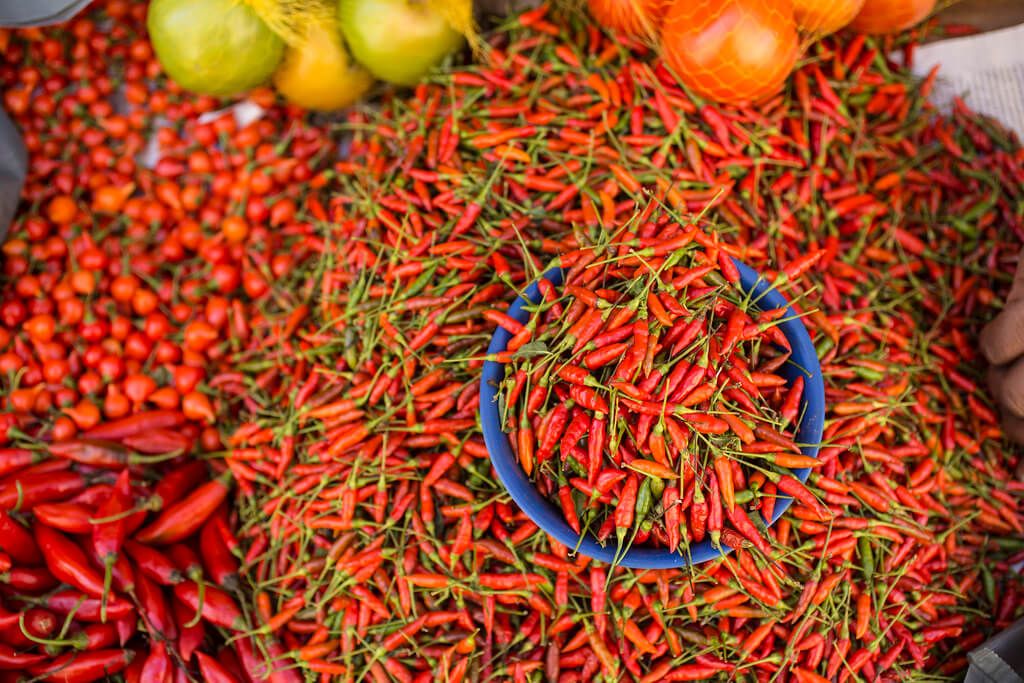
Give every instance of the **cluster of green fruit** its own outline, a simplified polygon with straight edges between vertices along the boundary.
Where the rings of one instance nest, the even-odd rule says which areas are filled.
[[[269,82],[292,103],[315,110],[331,110],[350,105],[378,79],[402,85],[414,85],[460,44],[472,25],[470,0],[152,0],[147,22],[155,52],[166,73],[187,91],[219,96],[233,96]]]

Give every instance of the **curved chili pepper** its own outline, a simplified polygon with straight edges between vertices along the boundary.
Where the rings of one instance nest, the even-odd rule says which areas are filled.
[[[53,574],[46,567],[12,567],[0,574],[0,583],[5,584],[20,593],[26,593],[30,594],[43,593],[61,583],[53,578]]]
[[[178,599],[192,610],[194,614],[199,613],[205,620],[214,625],[238,631],[247,628],[241,611],[230,595],[212,586],[205,586],[202,601],[200,597],[200,587],[193,581],[185,581],[174,585],[174,592]]]
[[[161,585],[171,586],[184,580],[184,576],[174,563],[161,552],[128,538],[124,543],[125,550],[132,558],[141,573],[146,575]]]
[[[43,451],[18,448],[0,448],[0,476],[6,475],[36,464],[45,460],[48,456]]]
[[[0,511],[13,509],[30,510],[40,503],[65,500],[85,489],[85,479],[81,474],[71,471],[43,472],[19,477],[16,482],[10,482],[0,485]]]
[[[198,652],[200,647],[206,636],[206,629],[204,621],[195,619],[196,612],[179,600],[172,600],[171,605],[174,621],[178,633],[177,646],[178,653],[186,660],[190,658],[192,654]]]
[[[203,524],[226,497],[229,490],[230,473],[225,473],[203,485],[178,502],[165,509],[155,521],[137,533],[136,538],[140,543],[162,545],[170,544],[191,536]]]
[[[79,589],[92,597],[101,598],[106,597],[104,578],[92,567],[83,551],[72,541],[53,529],[36,521],[33,525],[33,531],[46,560],[46,565],[55,578]]]
[[[54,443],[50,445],[50,451],[54,456],[71,460],[80,464],[106,468],[121,468],[132,462],[130,458],[131,452],[123,446],[117,443],[86,439],[79,439]]]
[[[196,651],[195,654],[203,679],[209,683],[240,683],[238,679],[234,676],[219,662],[208,655],[200,651]]]
[[[218,517],[212,517],[203,526],[200,531],[199,541],[200,547],[200,556],[207,574],[215,584],[231,589],[238,587],[238,562],[225,544],[218,528]]]
[[[105,588],[109,587],[113,569],[119,558],[122,544],[126,533],[126,518],[124,512],[131,509],[132,504],[129,473],[127,469],[123,469],[120,474],[110,497],[100,505],[95,514],[96,522],[92,529],[92,542],[94,550],[105,569],[104,582]]]
[[[69,653],[53,658],[49,663],[27,667],[30,673],[44,681],[51,681],[59,683],[87,683],[121,671],[131,662],[135,655],[134,650],[107,649],[88,652]]]
[[[142,680],[149,681],[164,681],[170,678],[172,672],[175,668],[167,651],[165,642],[158,640],[151,643],[149,647],[149,653],[147,657],[141,673]]]
[[[160,500],[163,506],[168,506],[180,500],[196,487],[207,476],[208,468],[206,463],[200,460],[194,460],[176,468],[163,476],[153,490],[154,496]]]
[[[50,658],[47,654],[35,654],[20,652],[6,644],[0,643],[0,670],[9,671],[26,671],[29,667],[41,664]]]
[[[170,607],[159,585],[143,574],[137,578],[136,594],[140,611],[140,615],[148,631],[155,636],[171,640],[175,639],[178,634],[177,625],[170,612]]]
[[[44,524],[55,529],[68,533],[77,534],[86,534],[91,532],[94,526],[90,520],[94,515],[94,510],[82,504],[66,502],[59,503],[44,503],[37,506],[33,509],[34,516]]]
[[[135,413],[125,418],[105,422],[83,433],[83,437],[88,439],[117,440],[143,433],[151,429],[169,429],[178,427],[185,423],[185,417],[182,412],[175,410],[155,410],[151,411]]]
[[[44,565],[44,558],[31,534],[20,524],[15,521],[4,511],[0,509],[0,546],[18,565],[39,566]]]

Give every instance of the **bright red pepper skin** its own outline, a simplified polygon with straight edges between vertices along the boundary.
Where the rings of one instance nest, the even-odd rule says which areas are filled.
[[[211,683],[240,683],[236,677],[229,673],[227,669],[216,660],[203,652],[198,651],[195,653],[204,681]]]
[[[30,510],[39,503],[65,500],[85,489],[85,480],[81,474],[73,471],[43,472],[20,477],[17,482],[10,482],[0,485],[0,510],[10,510],[20,504],[20,510]]]
[[[161,682],[169,680],[175,668],[167,651],[165,641],[157,641],[150,643],[149,652],[142,670],[141,676],[142,680],[148,681]]]
[[[125,551],[134,561],[140,572],[148,576],[162,586],[170,586],[183,581],[185,577],[182,572],[164,553],[131,539],[127,539],[125,543]]]
[[[187,538],[197,531],[213,512],[226,498],[229,490],[230,474],[226,473],[206,483],[178,502],[165,509],[156,520],[137,533],[135,537],[141,544],[167,545]]]
[[[143,574],[138,577],[136,593],[143,623],[147,629],[154,637],[174,640],[178,634],[177,625],[170,610],[170,606],[159,585]]]
[[[245,621],[241,611],[232,597],[228,594],[212,586],[205,586],[202,602],[200,602],[200,595],[199,588],[194,581],[184,581],[174,586],[174,592],[178,599],[193,610],[193,617],[196,610],[201,610],[202,617],[211,624],[234,630],[240,630],[245,628]]]
[[[200,460],[195,460],[179,466],[161,478],[154,488],[154,496],[159,499],[163,509],[178,501],[196,488],[199,483],[207,476],[208,470],[206,463]]]
[[[225,544],[218,528],[217,517],[212,517],[201,528],[199,537],[200,549],[200,556],[207,575],[213,583],[231,590],[239,587],[238,562]]]
[[[102,599],[94,598],[74,590],[66,590],[49,595],[46,599],[45,604],[48,609],[58,614],[65,615],[73,613],[76,619],[88,622],[100,622],[102,618],[101,610],[102,606]],[[135,609],[132,603],[115,596],[108,596],[106,603],[106,616],[108,620],[118,620],[135,614]]]
[[[21,652],[6,644],[0,642],[0,670],[5,671],[23,671],[32,666],[39,665],[49,659],[49,655],[43,654],[36,654]]]
[[[127,517],[123,514],[132,507],[129,473],[127,469],[123,469],[109,498],[97,509],[95,517],[98,521],[92,529],[92,547],[105,569],[104,586],[109,587],[114,567],[121,557],[121,547],[125,538]]]
[[[88,652],[69,653],[61,655],[44,664],[28,667],[29,672],[44,681],[52,681],[56,683],[87,683],[101,679],[107,675],[119,673],[131,662],[135,655],[133,650],[108,649]]]
[[[54,577],[79,589],[93,597],[102,598],[106,595],[103,576],[98,573],[89,562],[84,552],[72,541],[51,528],[37,522],[33,526],[33,531],[46,560],[47,567]]]
[[[21,525],[16,522],[4,511],[0,509],[0,546],[18,565],[39,566],[44,565],[44,559],[31,533]]]
[[[85,432],[82,436],[89,439],[116,440],[143,433],[150,429],[168,429],[181,426],[185,421],[184,414],[176,410],[155,410],[134,414],[118,420],[108,421]]]
[[[179,600],[172,600],[173,617],[177,631],[177,649],[182,658],[189,658],[193,652],[197,652],[206,636],[206,629],[205,622],[201,620],[195,622],[195,611]]]

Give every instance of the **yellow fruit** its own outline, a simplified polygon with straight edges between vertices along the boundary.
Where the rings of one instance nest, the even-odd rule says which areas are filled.
[[[306,34],[300,44],[286,47],[283,60],[273,76],[274,87],[290,102],[303,108],[325,111],[340,109],[354,103],[370,88],[374,81],[372,74],[352,60],[342,44],[340,36],[332,17],[324,21],[319,21],[308,26]]]

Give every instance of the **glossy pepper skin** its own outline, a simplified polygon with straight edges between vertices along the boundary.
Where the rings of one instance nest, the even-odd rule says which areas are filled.
[[[135,537],[140,543],[155,545],[168,545],[187,538],[197,531],[219,505],[226,499],[231,479],[230,473],[225,473],[199,487],[184,498],[164,510],[156,520],[138,532]]]
[[[73,541],[54,530],[36,521],[33,525],[33,531],[46,560],[47,567],[54,577],[80,590],[93,597],[100,598],[105,597],[105,588],[104,577],[92,567],[85,554]]]

